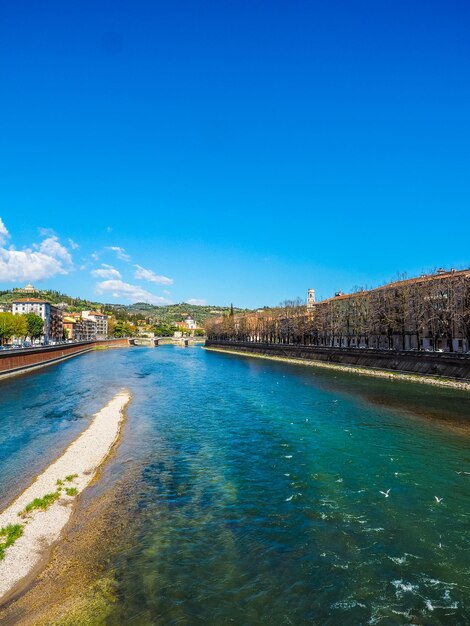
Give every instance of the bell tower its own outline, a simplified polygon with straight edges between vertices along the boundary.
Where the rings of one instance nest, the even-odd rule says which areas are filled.
[[[315,290],[313,289],[308,289],[307,304],[307,309],[311,309],[314,307],[315,301]]]

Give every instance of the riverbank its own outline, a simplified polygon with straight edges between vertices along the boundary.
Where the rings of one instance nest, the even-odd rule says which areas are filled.
[[[222,348],[210,346],[205,346],[204,350],[268,360],[277,361],[298,365],[322,368],[379,378],[385,378],[391,380],[412,382],[470,391],[470,382],[455,380],[437,376],[417,374],[365,367],[360,367],[352,365],[342,365],[335,363],[322,361],[311,359],[303,359],[274,355],[269,355],[255,352]]]
[[[67,527],[67,536],[54,547],[52,556],[46,566],[22,592],[0,607],[0,625],[5,626],[93,626],[105,624],[113,611],[117,600],[118,583],[116,570],[110,564],[117,554],[132,547],[133,538],[138,531],[138,520],[133,513],[137,506],[137,485],[140,478],[138,465],[128,457],[124,441],[108,460],[93,483],[82,495],[77,503],[76,511]],[[129,427],[127,420],[124,429]]]
[[[60,538],[72,515],[76,498],[92,481],[119,438],[124,418],[124,410],[131,398],[130,394],[126,389],[119,393],[95,415],[90,424],[56,461],[49,466],[43,473],[0,514],[0,537],[4,538],[3,558],[0,562],[0,604],[6,601],[25,587],[45,564],[53,546]]]
[[[123,347],[129,347],[129,339],[118,338],[98,341],[85,341],[55,345],[39,346],[16,350],[0,351],[0,380],[24,374],[42,368],[59,363],[70,358],[81,355],[96,349],[114,348]]]

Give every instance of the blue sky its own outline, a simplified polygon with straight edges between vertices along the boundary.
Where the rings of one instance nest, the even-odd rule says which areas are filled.
[[[198,1],[189,2],[51,0],[46,2],[3,1],[0,11],[0,218],[0,288],[27,282],[109,302],[177,302],[190,300],[251,307],[276,304],[285,299],[304,295],[311,286],[324,298],[339,290],[379,284],[401,272],[416,274],[437,267],[470,266],[470,114],[470,3],[460,2],[295,1],[284,2]]]

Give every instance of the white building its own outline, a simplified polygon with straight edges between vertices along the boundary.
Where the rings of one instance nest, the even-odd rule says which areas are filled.
[[[39,290],[36,288],[30,283],[25,286],[26,287],[20,288],[16,288],[12,291],[28,294],[37,293]]]
[[[108,316],[99,312],[93,311],[82,311],[82,318],[89,321],[94,323],[96,326],[96,339],[106,339],[108,336]]]
[[[185,323],[188,330],[194,330],[198,328],[197,323],[192,317],[189,313],[184,320],[184,324]]]
[[[50,341],[59,341],[63,339],[63,320],[62,311],[45,300],[34,298],[27,298],[17,300],[12,303],[12,313],[16,315],[34,313],[43,319],[44,323],[42,338],[46,344]]]

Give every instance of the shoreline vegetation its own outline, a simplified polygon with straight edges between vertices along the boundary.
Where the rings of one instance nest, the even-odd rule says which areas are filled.
[[[460,381],[448,378],[429,375],[409,373],[389,370],[363,367],[352,365],[346,365],[310,359],[300,359],[292,357],[286,357],[267,355],[261,353],[207,346],[203,349],[210,351],[262,359],[282,362],[299,365],[329,369],[355,374],[388,379],[394,381],[404,381],[470,391],[470,382]]]
[[[71,519],[76,499],[90,484],[118,441],[125,418],[125,408],[131,400],[131,395],[128,390],[124,389],[118,393],[96,414],[86,429],[74,440],[60,457],[50,465],[11,503],[0,514],[0,606],[22,590],[46,563],[53,546],[61,537],[64,529]]]

